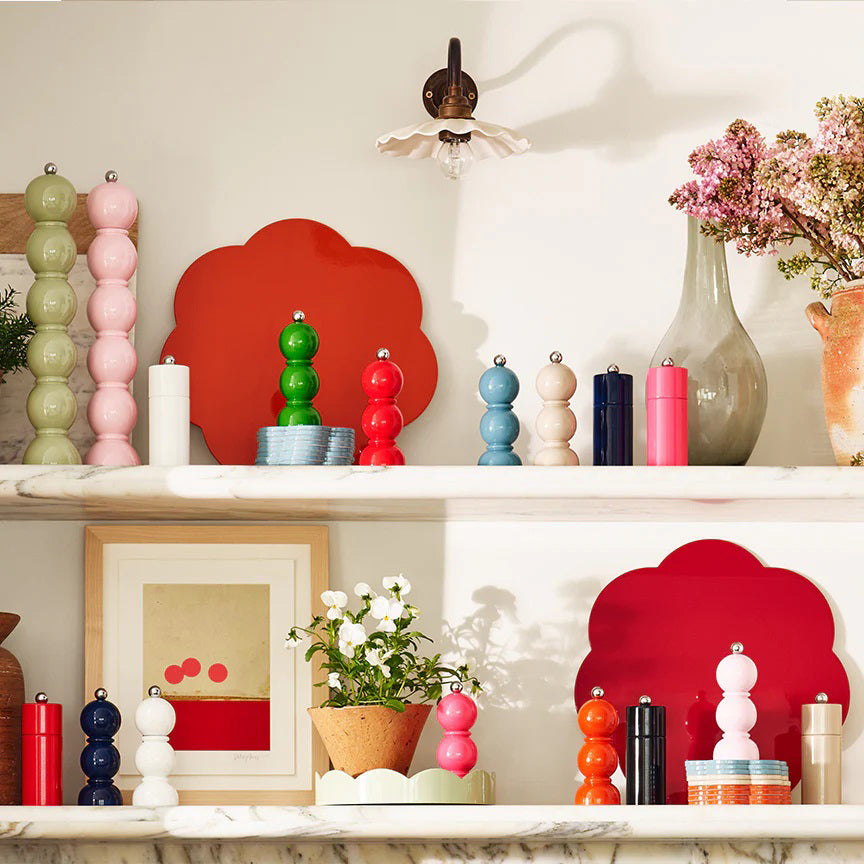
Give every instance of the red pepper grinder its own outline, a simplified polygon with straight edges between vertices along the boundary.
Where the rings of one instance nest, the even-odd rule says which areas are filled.
[[[370,402],[362,415],[361,426],[368,438],[368,443],[361,453],[359,459],[359,465],[405,465],[405,459],[395,440],[403,427],[403,417],[395,399],[402,390],[404,378],[400,367],[389,359],[391,354],[387,348],[380,348],[377,353],[377,359],[368,365],[362,374],[361,385]]]
[[[48,702],[47,694],[41,692],[36,695],[34,703],[23,703],[22,708],[22,805],[58,806],[63,804],[62,783],[62,705]]]

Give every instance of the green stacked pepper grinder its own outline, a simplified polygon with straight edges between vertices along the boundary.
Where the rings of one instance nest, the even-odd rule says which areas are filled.
[[[286,406],[279,412],[278,426],[311,425],[322,425],[321,415],[312,404],[312,399],[317,395],[319,388],[319,377],[312,364],[312,359],[319,349],[319,338],[315,329],[305,322],[305,314],[300,310],[293,312],[293,322],[285,327],[280,334],[279,342],[280,350],[286,359],[286,366],[280,377],[280,389],[286,400]]]
[[[25,464],[81,464],[81,456],[67,435],[77,415],[77,399],[68,385],[68,379],[77,364],[77,350],[67,330],[77,311],[77,297],[66,277],[77,258],[76,244],[66,225],[77,204],[76,190],[67,179],[59,175],[54,163],[47,163],[43,174],[30,182],[25,192],[25,208],[36,224],[27,241],[26,258],[36,277],[27,295],[26,307],[36,331],[27,348],[27,363],[36,380],[27,400],[27,415],[35,430],[35,437],[29,444],[22,459]]]

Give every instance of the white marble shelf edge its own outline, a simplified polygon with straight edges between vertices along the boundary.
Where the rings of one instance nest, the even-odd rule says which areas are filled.
[[[604,520],[783,521],[864,521],[864,469],[829,467],[768,467],[480,468],[476,466],[410,466],[395,468],[324,467],[190,466],[178,467],[0,466],[0,519],[238,519],[261,520],[324,519]]]
[[[676,841],[758,840],[855,842],[864,840],[864,805],[818,806],[698,807],[590,807],[533,805],[529,806],[459,806],[241,807],[180,807],[155,810],[142,808],[0,807],[0,842],[166,842],[227,841],[240,842],[283,841],[294,843],[410,842],[423,841],[554,843],[605,841],[633,843]]]

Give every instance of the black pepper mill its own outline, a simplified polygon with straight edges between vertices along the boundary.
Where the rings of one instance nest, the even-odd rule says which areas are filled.
[[[649,696],[641,696],[637,706],[628,706],[626,710],[626,803],[639,805],[666,804],[666,710],[664,706],[653,706]]]

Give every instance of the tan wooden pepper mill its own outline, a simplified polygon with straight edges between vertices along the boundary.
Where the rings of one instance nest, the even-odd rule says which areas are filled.
[[[842,804],[842,733],[842,705],[829,703],[826,693],[818,693],[815,698],[815,704],[802,704],[802,737],[801,784],[802,804]]]

